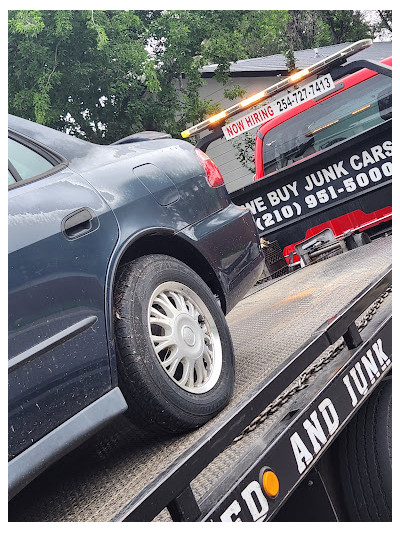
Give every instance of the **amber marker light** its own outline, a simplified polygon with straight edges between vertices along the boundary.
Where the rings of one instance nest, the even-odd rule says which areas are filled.
[[[271,498],[275,498],[279,492],[279,481],[277,476],[272,470],[266,469],[261,476],[261,483],[264,491],[267,496]]]
[[[297,81],[310,73],[309,70],[310,69],[304,69],[290,76],[290,81],[293,82]]]
[[[181,136],[184,138],[185,138],[189,137],[190,133],[189,130],[184,130],[186,131],[181,132]]]
[[[226,117],[226,112],[224,111],[221,112],[215,115],[208,118],[208,120],[210,123],[214,123],[217,122]]]
[[[264,98],[265,96],[265,92],[263,91],[258,93],[257,93],[250,97],[240,102],[240,107],[244,108]]]
[[[305,136],[309,137],[315,133],[320,131],[333,125],[339,122],[339,120],[337,119],[333,121],[318,128],[309,133],[308,132]]]
[[[369,108],[370,108],[370,104],[367,105],[356,110],[351,113],[354,115],[360,112]]]

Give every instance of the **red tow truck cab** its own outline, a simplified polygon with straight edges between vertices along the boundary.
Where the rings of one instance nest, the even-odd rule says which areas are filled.
[[[287,110],[263,124],[258,130],[255,143],[255,179],[250,195],[243,190],[235,201],[250,208],[256,220],[260,235],[271,241],[277,239],[288,262],[290,254],[293,262],[300,261],[294,250],[296,244],[329,227],[339,239],[346,231],[367,232],[372,236],[390,226],[392,216],[391,193],[391,78],[367,68],[362,69],[334,81],[333,89],[320,96],[295,106],[287,99]],[[392,57],[382,60],[383,65],[392,66]]]

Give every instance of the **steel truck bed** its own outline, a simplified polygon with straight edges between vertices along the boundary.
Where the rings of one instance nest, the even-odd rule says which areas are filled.
[[[236,384],[233,398],[227,409],[203,427],[187,435],[156,441],[146,438],[121,418],[81,448],[70,454],[34,481],[9,503],[9,521],[81,521],[258,520],[271,519],[337,434],[358,407],[343,414],[344,419],[309,463],[305,464],[302,472],[296,470],[289,438],[311,410],[316,408],[331,390],[330,398],[339,398],[345,372],[378,337],[383,339],[387,355],[391,357],[390,335],[391,317],[391,237],[381,237],[364,246],[296,271],[267,285],[259,285],[227,316],[234,343],[236,358]],[[282,485],[278,496],[267,501],[257,486],[258,473],[263,466],[273,467]],[[376,381],[368,392],[390,371],[390,360]],[[340,405],[335,404],[341,417]],[[357,318],[358,330],[353,324]]]

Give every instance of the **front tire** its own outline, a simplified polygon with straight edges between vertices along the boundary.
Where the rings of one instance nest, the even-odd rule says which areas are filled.
[[[234,383],[234,365],[233,348],[229,330],[223,313],[216,298],[201,278],[185,264],[171,257],[163,255],[149,255],[137,259],[122,267],[117,283],[114,297],[117,362],[121,388],[129,406],[128,415],[134,423],[152,433],[179,433],[199,427],[213,417],[226,406],[231,397]]]

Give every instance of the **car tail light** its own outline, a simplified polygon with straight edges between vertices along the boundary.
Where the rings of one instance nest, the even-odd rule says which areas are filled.
[[[195,152],[199,160],[205,171],[206,176],[208,182],[211,187],[218,187],[225,184],[222,176],[217,166],[204,152],[197,148],[195,148]]]

